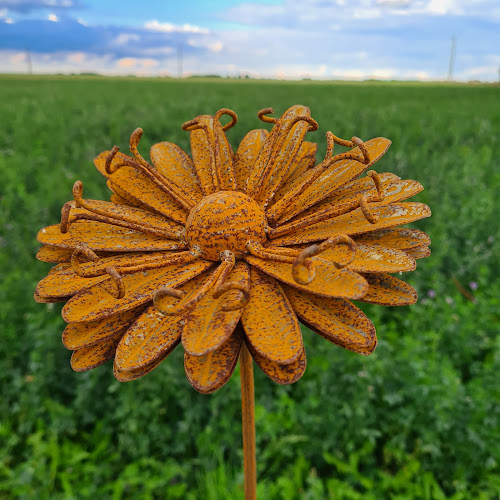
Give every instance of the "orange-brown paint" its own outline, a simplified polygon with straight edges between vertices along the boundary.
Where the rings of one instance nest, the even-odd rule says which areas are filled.
[[[226,107],[211,115],[200,115],[181,126],[190,133],[192,158],[174,144],[166,141],[152,146],[149,161],[137,150],[143,129],[136,129],[130,137],[130,156],[119,152],[117,147],[98,156],[94,162],[112,192],[110,202],[85,198],[80,180],[73,187],[73,201],[64,204],[60,223],[43,229],[37,234],[42,247],[36,256],[42,261],[57,264],[36,288],[35,301],[47,302],[67,301],[62,314],[68,325],[63,335],[64,344],[75,352],[72,364],[77,370],[89,369],[113,358],[115,377],[128,382],[153,370],[182,340],[187,377],[198,391],[208,393],[222,386],[232,374],[244,338],[257,365],[278,383],[293,383],[304,373],[306,362],[298,320],[332,342],[362,354],[369,354],[376,346],[375,330],[369,319],[348,300],[352,299],[387,305],[411,304],[417,299],[413,288],[388,273],[413,271],[416,259],[428,256],[430,240],[422,231],[397,227],[431,215],[427,205],[403,202],[423,189],[417,181],[403,180],[389,172],[361,174],[382,157],[391,143],[386,138],[342,140],[328,131],[326,159],[315,165],[317,145],[304,138],[319,127],[306,106],[294,105],[276,119],[272,107],[260,111],[257,116],[272,130],[259,129],[248,132],[234,154],[225,132],[237,123],[237,115]],[[346,153],[334,154],[335,143],[351,149]]]
[[[265,231],[266,223],[265,213],[254,200],[244,193],[232,191],[222,191],[207,196],[190,212],[186,225],[186,241],[191,248],[200,250],[202,258],[215,261],[220,260],[221,253],[225,250],[229,250],[239,257],[246,253],[246,242],[255,240],[261,243],[267,239]]]

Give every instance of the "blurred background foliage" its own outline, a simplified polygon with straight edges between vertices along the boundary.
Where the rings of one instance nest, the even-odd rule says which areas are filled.
[[[418,261],[418,270],[404,277],[419,293],[419,303],[406,309],[362,305],[376,326],[380,344],[368,359],[339,348],[303,329],[309,364],[304,377],[292,387],[279,387],[256,370],[256,411],[259,493],[261,499],[426,499],[500,499],[500,377],[498,297],[500,293],[498,214],[500,112],[498,86],[376,83],[278,82],[215,80],[119,79],[91,77],[1,77],[0,192],[0,498],[74,499],[98,498],[243,499],[239,379],[237,371],[225,388],[210,396],[201,396],[190,387],[183,372],[181,347],[147,377],[124,385],[114,380],[109,363],[89,373],[72,373],[60,336],[64,328],[58,304],[35,304],[32,297],[37,281],[47,273],[50,265],[35,261],[37,229],[58,221],[61,205],[71,197],[71,187],[77,179],[83,180],[87,198],[108,198],[106,184],[92,165],[92,157],[116,144],[126,151],[130,132],[140,125],[145,131],[141,151],[162,140],[173,141],[189,152],[189,137],[179,126],[188,119],[228,106],[238,113],[240,123],[227,134],[234,148],[249,129],[263,127],[255,112],[272,105],[278,115],[295,102],[308,105],[321,129],[307,138],[320,143],[318,158],[326,152],[325,132],[331,129],[338,137],[389,137],[394,143],[376,169],[419,180],[426,189],[414,199],[431,205],[434,216],[413,225],[431,234],[432,257]]]

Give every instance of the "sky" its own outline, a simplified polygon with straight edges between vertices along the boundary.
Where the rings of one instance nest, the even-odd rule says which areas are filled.
[[[448,78],[452,38],[456,40],[453,79],[463,81],[471,80],[498,81],[500,76],[500,0],[188,0],[134,0],[0,0],[0,73],[27,73],[31,65],[33,73],[74,73],[91,72],[109,75],[170,76],[204,74],[266,78],[299,79],[303,78],[360,80],[364,79],[443,80]]]

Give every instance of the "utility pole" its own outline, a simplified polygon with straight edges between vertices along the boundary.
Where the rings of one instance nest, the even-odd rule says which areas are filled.
[[[26,58],[28,74],[32,75],[32,63],[31,54],[29,48],[27,48],[26,51]]]
[[[449,62],[448,79],[449,81],[453,80],[453,74],[455,61],[456,49],[456,37],[452,35],[451,41],[450,58]]]
[[[182,78],[183,72],[183,50],[182,45],[183,44],[179,43],[177,49],[177,58],[178,74],[178,78]]]

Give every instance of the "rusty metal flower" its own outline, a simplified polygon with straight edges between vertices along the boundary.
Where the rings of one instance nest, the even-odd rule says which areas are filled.
[[[74,352],[70,363],[75,371],[90,370],[114,358],[115,378],[124,382],[141,377],[158,366],[179,343],[183,344],[186,375],[194,388],[203,393],[213,392],[229,381],[241,350],[247,348],[259,367],[273,380],[284,385],[295,382],[304,374],[306,359],[299,321],[337,345],[367,356],[374,350],[377,342],[374,325],[351,300],[394,306],[414,303],[417,295],[412,287],[390,274],[415,270],[415,259],[429,256],[429,237],[419,230],[396,227],[431,215],[427,205],[403,201],[424,189],[417,181],[403,180],[391,173],[369,170],[386,152],[391,142],[385,138],[343,140],[328,132],[326,158],[315,166],[316,145],[305,140],[306,133],[319,128],[307,107],[295,105],[278,119],[267,116],[274,112],[269,108],[257,113],[262,121],[274,124],[270,133],[262,129],[249,131],[234,154],[224,132],[238,121],[235,112],[223,108],[213,116],[201,115],[181,126],[190,132],[192,159],[173,143],[163,142],[152,146],[149,164],[137,150],[143,130],[137,129],[130,138],[131,157],[118,152],[117,146],[94,159],[112,193],[110,202],[84,198],[82,182],[75,182],[72,201],[64,204],[60,223],[40,230],[38,239],[43,245],[37,255],[40,260],[57,264],[37,286],[34,298],[40,302],[67,301],[61,313],[68,324],[63,334],[63,344]],[[349,152],[333,154],[334,143],[349,147]],[[222,126],[222,115],[229,115],[230,121]]]

